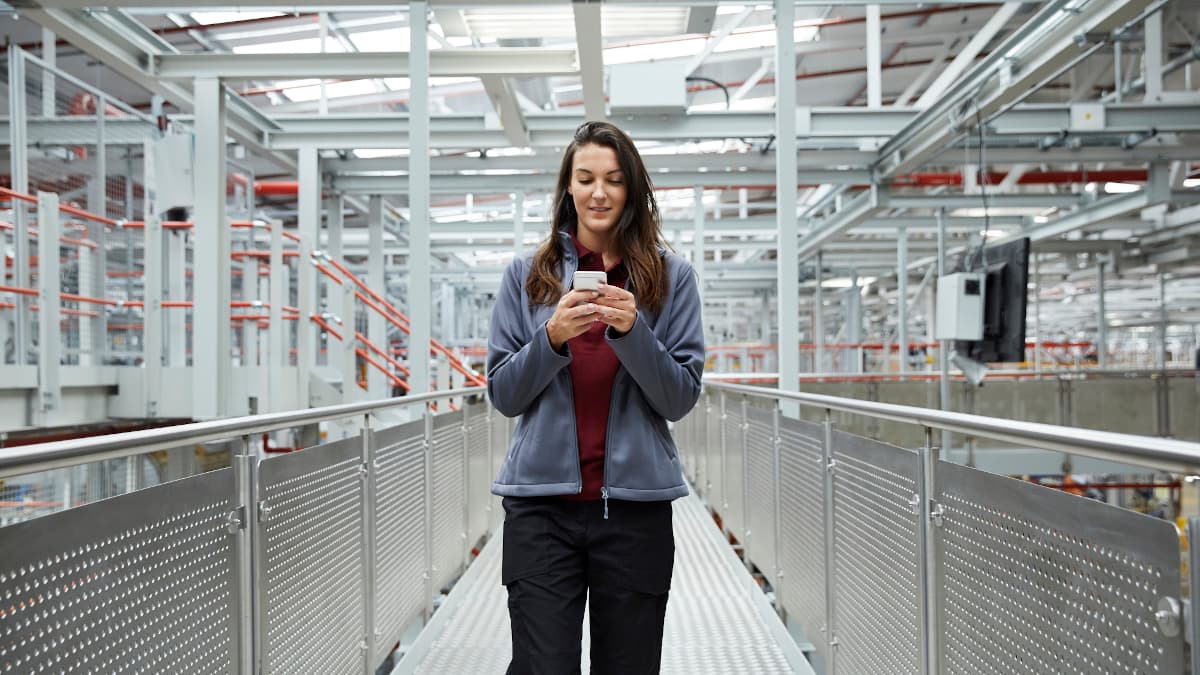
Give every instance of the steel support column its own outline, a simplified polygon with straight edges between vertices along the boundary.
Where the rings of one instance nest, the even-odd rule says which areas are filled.
[[[794,33],[795,7],[793,0],[776,0],[774,9],[776,33],[775,59],[776,69],[776,107],[775,111],[777,228],[779,241],[777,259],[778,285],[778,346],[779,388],[784,391],[799,391],[799,271],[797,207],[796,113],[796,49]],[[799,417],[799,404],[781,401],[781,414],[792,417]]]
[[[941,375],[939,379],[939,406],[942,411],[951,411],[949,372],[949,357],[950,341],[942,339],[939,345],[939,360]],[[936,213],[938,229],[937,234],[937,278],[941,279],[946,274],[946,222],[944,209],[938,209]],[[942,430],[941,435],[941,447],[944,452],[949,452],[951,441],[950,431]],[[936,296],[937,283],[932,283],[931,292]],[[936,311],[936,300],[929,306]],[[931,325],[937,317],[932,317],[930,321]]]
[[[145,415],[150,418],[158,417],[158,403],[161,397],[164,348],[163,332],[164,248],[163,230],[156,200],[157,174],[155,141],[148,140],[144,142],[143,163],[144,225],[143,314],[143,351],[145,374],[144,388],[145,396]]]
[[[815,288],[813,310],[813,335],[814,351],[813,372],[824,372],[824,359],[825,335],[823,306],[824,302],[823,293],[823,254],[818,250],[815,260],[815,267],[814,274]]]
[[[383,197],[378,195],[372,195],[368,203],[368,261],[367,284],[373,290],[383,296],[387,296],[385,272]],[[390,342],[387,338],[387,325],[383,316],[376,312],[368,312],[368,339],[390,355]],[[368,388],[370,399],[385,398],[390,390],[390,383],[379,371],[368,369]]]
[[[1143,72],[1142,76],[1145,87],[1144,100],[1148,102],[1162,101],[1163,89],[1163,60],[1164,56],[1163,25],[1163,11],[1157,11],[1147,17],[1144,23],[1144,40],[1145,52],[1142,60]]]
[[[1033,356],[1035,367],[1035,379],[1041,379],[1041,345],[1042,341],[1040,287],[1040,255],[1034,251],[1031,255],[1033,270],[1032,270],[1034,302],[1033,351]]]
[[[50,426],[61,405],[60,365],[62,341],[60,323],[61,315],[60,250],[61,220],[59,212],[59,199],[58,194],[38,191],[38,226],[39,230],[38,247],[39,258],[38,277],[39,328],[38,335],[38,375],[37,398],[34,404],[34,421],[37,426]]]
[[[867,104],[869,108],[879,108],[882,104],[882,70],[881,37],[881,15],[880,4],[869,4],[866,8],[866,52],[867,74]]]
[[[1097,366],[1102,370],[1107,367],[1107,326],[1105,302],[1106,298],[1106,269],[1107,259],[1102,258],[1097,265]]]
[[[311,317],[319,311],[318,285],[319,281],[311,254],[319,241],[322,189],[317,148],[309,146],[298,151],[298,225],[299,243],[297,298],[298,316],[297,331],[297,406],[304,409],[310,406],[310,380],[313,368],[317,363],[319,347],[318,333]]]
[[[514,257],[518,258],[522,255],[523,249],[525,212],[525,191],[519,191],[514,194],[513,215],[513,247]]]
[[[211,419],[224,416],[230,409],[232,366],[230,351],[231,253],[230,229],[226,217],[225,92],[218,78],[201,78],[194,81],[196,101],[194,128],[197,148],[193,172],[195,205],[194,213],[193,302],[193,392],[193,416],[197,419]]]
[[[908,323],[908,244],[907,229],[902,227],[897,230],[897,269],[898,289],[897,294],[899,371],[902,375],[908,371],[909,340]]]
[[[24,54],[15,44],[8,47],[8,86],[11,187],[17,193],[28,194],[27,116],[26,105],[26,74]],[[28,207],[23,200],[12,200],[12,207],[14,275],[12,282],[15,287],[28,288],[30,279],[31,240],[28,233]],[[14,313],[14,365],[23,365],[29,362],[32,341],[31,308],[32,303],[27,295],[13,295]]]
[[[283,392],[286,385],[282,378],[283,369],[290,363],[287,337],[290,333],[283,320],[283,307],[289,299],[290,283],[290,271],[283,257],[282,220],[271,220],[269,279],[270,286],[269,329],[269,356],[267,369],[269,386],[269,401],[266,406],[260,403],[260,410],[264,412],[274,412],[283,410]]]
[[[432,318],[431,303],[430,206],[430,145],[429,84],[428,15],[428,4],[424,0],[410,3],[410,80],[411,84],[410,117],[410,171],[409,175],[410,219],[409,290],[408,296],[411,330],[408,357],[409,361],[411,393],[415,394],[430,391],[430,356],[429,352]]]

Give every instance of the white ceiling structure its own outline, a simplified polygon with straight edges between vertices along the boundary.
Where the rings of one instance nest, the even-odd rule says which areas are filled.
[[[943,211],[952,256],[980,242],[1024,234],[1034,238],[1044,334],[1073,338],[1096,331],[1096,267],[1103,259],[1109,267],[1106,320],[1113,328],[1157,322],[1160,276],[1166,290],[1166,311],[1176,333],[1194,331],[1200,314],[1200,7],[1185,0],[1121,2],[1093,0],[1005,3],[844,4],[801,1],[794,7],[796,138],[800,330],[808,333],[818,250],[824,269],[829,337],[838,330],[838,286],[856,274],[864,292],[868,335],[885,336],[896,330],[898,241],[904,229],[911,320],[924,321],[923,304],[912,297],[936,259],[936,213]],[[775,5],[716,2],[440,2],[429,2],[431,179],[434,280],[489,291],[515,247],[536,245],[547,230],[546,205],[561,147],[584,115],[606,115],[634,135],[654,175],[669,240],[694,258],[697,186],[702,196],[707,301],[721,321],[757,325],[763,296],[776,293],[778,238],[775,123],[778,90]],[[409,51],[409,9],[369,2],[346,7],[268,3],[238,10],[216,1],[132,0],[120,8],[92,8],[76,0],[49,0],[18,9],[2,28],[9,42],[39,52],[46,28],[58,36],[57,65],[134,106],[149,110],[153,94],[166,98],[167,111],[185,123],[191,111],[190,77],[218,72],[239,100],[230,107],[230,132],[259,181],[295,181],[295,148],[316,138],[337,139],[338,148],[321,151],[326,189],[347,197],[345,250],[352,263],[367,250],[364,199],[382,193],[397,223],[407,218],[407,107],[412,93],[400,53]],[[683,108],[660,113],[618,110],[617,88],[668,68],[687,75]],[[1070,115],[1078,103],[1100,103],[1107,118],[1099,129],[1085,131]],[[262,198],[262,215],[294,219],[296,200],[285,195]],[[388,236],[388,251],[403,264],[408,248],[401,225]],[[523,242],[513,242],[517,213],[523,213]]]

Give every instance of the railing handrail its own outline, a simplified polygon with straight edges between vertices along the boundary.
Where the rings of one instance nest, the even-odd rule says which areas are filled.
[[[1178,473],[1200,474],[1200,444],[1168,439],[984,416],[824,395],[783,391],[776,389],[704,381],[704,386],[712,389],[795,402],[807,406],[865,415],[876,418],[907,423],[1011,443],[1034,445],[1041,448]]]
[[[1061,377],[1078,380],[1093,377],[1116,379],[1149,376],[1184,377],[1200,377],[1200,371],[1193,367],[1168,366],[1164,368],[1157,367],[1145,368],[1069,368],[1045,369],[1039,372],[1034,370],[1008,369],[989,370],[985,377],[1005,380],[1050,379]],[[812,380],[824,380],[835,382],[850,380],[871,381],[938,381],[942,375],[939,371],[912,370],[905,372],[799,372],[798,377],[806,383]],[[760,380],[779,381],[779,373],[775,371],[746,371],[726,372],[710,371],[703,374],[704,381],[741,380]],[[950,379],[961,381],[966,377],[959,369],[949,372]]]
[[[23,446],[0,451],[0,479],[97,461],[120,458],[171,447],[204,442],[345,418],[391,408],[424,403],[447,398],[483,393],[484,387],[467,387],[458,389],[430,392],[416,395],[274,413],[268,413],[146,430],[142,430]]]

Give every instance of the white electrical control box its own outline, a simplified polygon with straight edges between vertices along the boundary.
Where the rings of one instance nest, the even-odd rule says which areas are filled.
[[[983,336],[983,318],[986,280],[984,273],[954,273],[939,278],[937,289],[937,317],[935,329],[935,338],[942,340],[980,340]]]
[[[613,114],[676,114],[685,112],[687,107],[686,74],[684,64],[671,61],[612,65],[609,69],[609,108]]]

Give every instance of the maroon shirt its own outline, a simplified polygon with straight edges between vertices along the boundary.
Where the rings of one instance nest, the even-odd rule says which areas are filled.
[[[572,358],[569,367],[572,383],[582,483],[582,492],[576,495],[564,495],[565,499],[582,500],[600,500],[604,477],[605,443],[612,387],[620,363],[617,356],[605,340],[606,323],[596,322],[588,331],[567,341]],[[582,245],[573,232],[572,237],[578,253],[579,262],[578,269],[585,271],[607,271],[607,284],[624,287],[628,278],[628,272],[622,261],[618,260],[611,268],[605,270],[602,254],[591,251]]]

